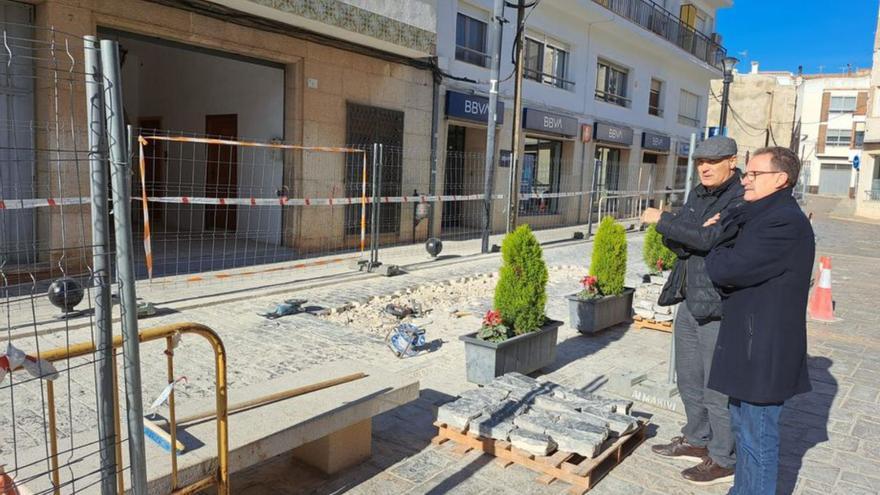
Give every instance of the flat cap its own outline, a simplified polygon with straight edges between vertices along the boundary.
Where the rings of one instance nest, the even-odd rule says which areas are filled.
[[[738,150],[736,141],[726,136],[715,136],[699,143],[696,148],[693,155],[693,159],[718,159],[725,158],[737,155]]]

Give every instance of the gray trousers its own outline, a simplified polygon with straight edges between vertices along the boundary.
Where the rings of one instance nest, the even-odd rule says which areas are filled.
[[[685,302],[679,305],[674,325],[675,364],[679,393],[684,405],[687,421],[686,425],[682,428],[682,433],[691,445],[708,447],[709,455],[719,466],[732,467],[735,463],[735,438],[731,428],[731,420],[728,408],[728,397],[707,387],[713,355],[720,327],[720,321],[714,321],[701,325],[695,320]]]

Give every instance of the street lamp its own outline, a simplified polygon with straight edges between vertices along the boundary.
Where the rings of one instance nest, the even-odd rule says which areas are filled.
[[[732,81],[733,83],[733,71],[739,61],[737,58],[728,56],[722,59],[723,80],[722,99],[721,104],[719,128],[719,132],[723,134],[726,126],[729,94],[729,88]]]

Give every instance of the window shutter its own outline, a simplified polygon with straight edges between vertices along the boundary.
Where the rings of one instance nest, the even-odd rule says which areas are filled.
[[[818,140],[817,138],[816,150],[817,154],[822,154],[825,150],[825,142],[827,134],[827,122],[829,113],[830,101],[830,92],[824,92],[823,94],[820,113],[820,121],[822,122],[819,127]]]

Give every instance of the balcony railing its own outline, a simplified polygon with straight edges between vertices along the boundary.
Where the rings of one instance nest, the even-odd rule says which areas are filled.
[[[871,201],[880,201],[880,189],[871,189],[865,191],[866,196],[866,200]]]
[[[650,0],[592,0],[596,3],[662,37],[703,61],[721,70],[721,62],[726,55],[726,50],[719,44],[704,34],[697,31],[686,24],[676,16]]]

